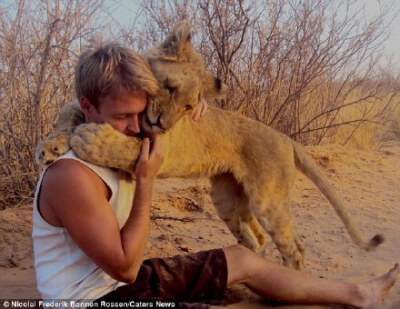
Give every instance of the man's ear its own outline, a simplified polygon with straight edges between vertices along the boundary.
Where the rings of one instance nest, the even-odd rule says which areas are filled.
[[[90,102],[90,101],[87,97],[83,96],[82,95],[79,99],[79,101],[80,107],[85,116],[86,120],[87,118],[88,120],[91,113],[93,108],[95,108]]]

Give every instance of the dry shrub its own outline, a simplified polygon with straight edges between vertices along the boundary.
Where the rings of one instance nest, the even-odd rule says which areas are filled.
[[[178,20],[187,19],[193,24],[193,43],[202,54],[211,71],[217,74],[231,89],[226,100],[215,102],[217,106],[237,112],[270,125],[305,144],[318,144],[322,142],[337,142],[364,148],[388,137],[399,138],[399,83],[370,81],[382,54],[382,47],[389,33],[390,17],[397,14],[391,10],[393,1],[381,2],[380,13],[366,21],[361,1],[345,0],[334,1],[318,0],[303,1],[293,0],[220,1],[210,0],[143,0],[131,25],[122,26],[117,20],[110,27],[104,18],[108,11],[102,11],[102,0],[77,1],[73,0],[17,0],[13,2],[0,2],[0,208],[14,205],[32,197],[38,174],[33,161],[35,146],[49,132],[57,117],[59,109],[73,97],[73,67],[83,45],[92,38],[113,30],[114,24],[120,27],[111,37],[142,51],[160,40]]]
[[[76,1],[46,0],[25,1],[18,0],[13,2],[0,3],[0,189],[0,209],[18,204],[32,198],[38,174],[38,170],[34,163],[34,152],[37,144],[49,131],[57,118],[59,109],[73,97],[73,69],[74,63],[80,51],[80,44],[84,41],[83,36],[89,36],[98,26],[94,18],[101,5],[101,0]]]

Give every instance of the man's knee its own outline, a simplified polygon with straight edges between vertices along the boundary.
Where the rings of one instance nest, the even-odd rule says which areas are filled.
[[[255,261],[260,258],[253,252],[247,248],[240,244],[236,244],[229,247],[224,248],[223,250],[225,254],[227,262],[228,276],[228,285],[244,282],[250,277],[252,273],[252,269]]]
[[[227,254],[229,255],[236,256],[244,258],[249,256],[250,255],[254,255],[254,252],[244,246],[240,244],[236,244],[228,247],[223,248],[223,250],[227,256]]]

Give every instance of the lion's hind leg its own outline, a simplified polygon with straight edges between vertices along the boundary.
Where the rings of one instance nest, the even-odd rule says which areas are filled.
[[[249,208],[249,199],[243,189],[243,186],[238,183],[231,173],[225,173],[211,177],[212,188],[211,191],[211,198],[220,218],[224,221],[239,243],[257,253],[264,245],[266,241],[266,234],[256,218]]]
[[[303,246],[295,233],[293,223],[292,217],[289,205],[289,200],[287,197],[276,201],[268,201],[268,207],[259,207],[260,204],[257,205],[251,204],[252,207],[257,214],[260,222],[263,227],[269,234],[280,252],[285,266],[297,269],[302,269],[304,266],[305,251]]]

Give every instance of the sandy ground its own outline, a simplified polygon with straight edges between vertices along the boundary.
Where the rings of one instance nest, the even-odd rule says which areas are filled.
[[[309,153],[316,159],[346,203],[362,231],[369,237],[378,232],[385,234],[386,242],[374,252],[366,253],[356,247],[351,240],[333,209],[312,182],[299,173],[292,199],[292,209],[295,220],[296,229],[307,250],[306,267],[305,271],[319,277],[359,280],[367,280],[374,276],[384,273],[396,262],[400,262],[400,143],[391,142],[374,151],[361,151],[349,150],[339,146],[321,146],[308,148]],[[235,240],[223,223],[217,216],[208,196],[209,185],[207,180],[192,180],[169,179],[157,181],[152,207],[154,217],[147,257],[181,254],[235,244]],[[31,205],[0,211],[0,298],[39,298],[38,292],[35,287],[35,276],[32,264],[31,221]],[[261,301],[244,288],[238,287],[227,291],[227,303],[243,302],[232,306],[232,308],[269,308],[266,302]],[[400,282],[396,283],[384,304],[378,308],[400,308]],[[279,255],[271,241],[266,258],[280,263]],[[296,306],[296,308],[312,308],[309,306]],[[328,308],[341,308],[336,305]]]

